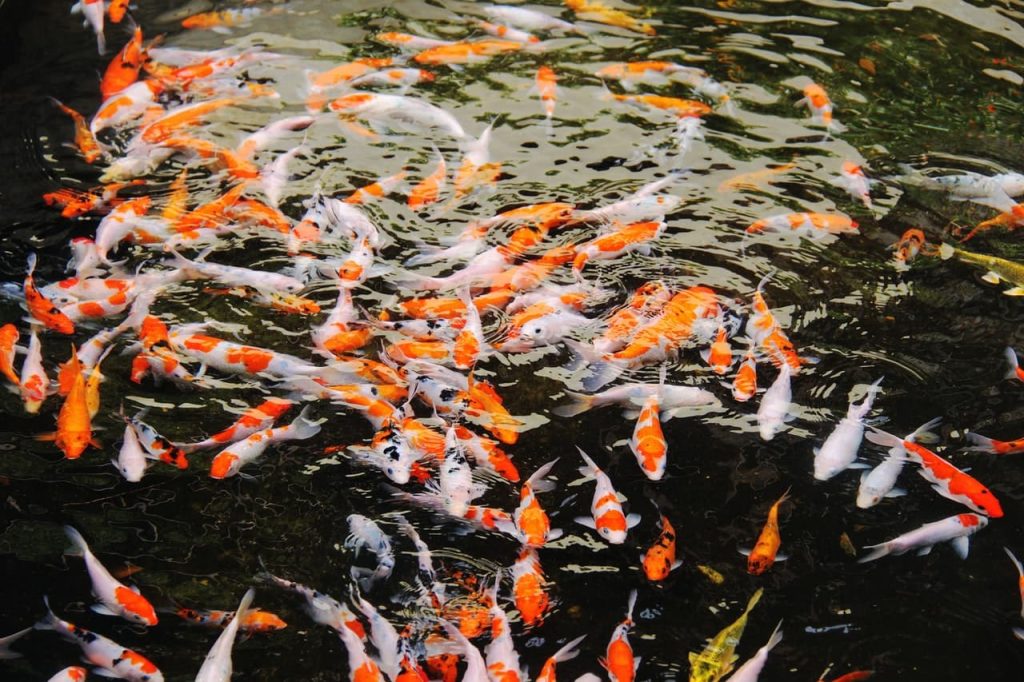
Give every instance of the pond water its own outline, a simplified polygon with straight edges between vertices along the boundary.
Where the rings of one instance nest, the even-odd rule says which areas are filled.
[[[808,363],[792,379],[793,420],[770,442],[757,433],[758,398],[741,404],[699,357],[709,340],[688,339],[674,358],[628,370],[626,380],[698,386],[714,393],[721,407],[684,413],[662,424],[670,455],[663,480],[645,478],[627,445],[635,423],[616,406],[565,418],[553,412],[586,377],[564,344],[520,354],[496,352],[478,362],[473,376],[491,381],[525,429],[507,450],[524,478],[555,457],[554,489],[538,497],[564,535],[538,550],[552,602],[542,624],[527,626],[515,614],[508,574],[520,547],[509,535],[472,529],[392,496],[384,475],[334,447],[369,443],[375,430],[361,415],[322,399],[312,404],[322,431],[311,439],[274,447],[242,476],[216,481],[207,475],[211,451],[196,454],[185,472],[155,462],[140,483],[127,483],[112,465],[123,427],[118,411],[149,410],[144,419],[172,441],[193,442],[218,431],[265,396],[289,394],[277,381],[208,370],[210,389],[129,381],[136,333],[126,332],[104,364],[96,447],[73,462],[35,435],[52,431],[61,400],[51,396],[38,415],[27,415],[16,392],[3,393],[0,452],[0,635],[41,619],[45,594],[59,615],[145,654],[173,681],[193,678],[216,635],[166,614],[149,630],[90,612],[89,580],[80,559],[63,556],[65,523],[79,528],[107,568],[132,579],[154,604],[228,610],[255,583],[258,605],[282,616],[288,628],[236,643],[233,664],[239,680],[335,680],[348,675],[345,650],[334,631],[311,622],[295,596],[253,580],[262,568],[347,600],[351,567],[374,565],[345,546],[350,513],[377,519],[396,545],[395,574],[366,595],[399,629],[412,622],[419,642],[431,611],[418,601],[416,558],[393,518],[403,511],[429,547],[450,595],[464,594],[468,579],[487,586],[505,568],[500,604],[513,616],[512,637],[531,678],[566,641],[586,633],[578,658],[558,665],[562,678],[605,673],[598,664],[635,588],[638,594],[631,638],[639,680],[688,678],[688,656],[735,619],[756,589],[765,589],[736,651],[742,661],[755,654],[781,619],[784,639],[770,654],[762,680],[812,680],[872,669],[877,680],[1017,680],[1024,665],[1017,574],[1003,547],[1024,557],[1024,460],[967,451],[966,431],[1008,440],[1024,436],[1024,386],[1006,377],[1005,347],[1024,346],[1019,300],[966,263],[923,256],[899,270],[889,247],[909,228],[919,227],[934,245],[998,212],[930,188],[923,176],[1022,171],[1024,6],[1018,2],[816,0],[804,2],[652,2],[632,7],[655,35],[583,20],[584,33],[540,32],[543,43],[460,68],[428,66],[435,79],[405,91],[450,111],[473,139],[493,122],[489,156],[503,171],[495,186],[452,200],[451,183],[467,143],[443,134],[384,128],[361,132],[327,111],[303,132],[291,132],[256,154],[260,166],[301,142],[279,206],[294,224],[315,192],[338,197],[406,169],[406,185],[363,209],[385,237],[375,262],[389,267],[352,291],[370,316],[415,293],[401,285],[406,259],[477,219],[538,202],[569,202],[581,210],[608,205],[663,177],[671,180],[663,192],[681,198],[648,251],[586,264],[583,279],[607,292],[589,296],[583,315],[607,319],[642,283],[660,279],[674,292],[707,285],[734,316],[746,317],[758,281],[777,321]],[[4,228],[0,322],[15,322],[27,342],[21,286],[27,253],[38,253],[41,284],[63,278],[70,238],[94,235],[102,215],[66,220],[39,198],[61,187],[94,188],[104,167],[87,165],[72,147],[72,122],[47,99],[54,96],[90,117],[100,104],[97,74],[132,33],[125,25],[107,26],[108,54],[98,58],[94,36],[62,2],[1,4],[0,209]],[[474,23],[485,3],[303,1],[254,4],[263,12],[226,32],[182,29],[181,18],[231,4],[139,1],[133,15],[147,37],[163,34],[164,48],[269,52],[231,75],[275,88],[280,98],[256,98],[211,114],[189,133],[229,147],[273,120],[304,114],[308,75],[357,58],[402,56],[403,52],[371,37],[391,30],[455,41],[484,35]],[[924,557],[911,553],[862,564],[849,554],[916,528],[970,510],[934,493],[908,462],[899,482],[908,495],[857,508],[858,469],[821,482],[813,479],[813,452],[869,384],[884,376],[870,421],[901,436],[940,416],[934,449],[992,489],[1006,512],[973,537],[966,561],[943,544]],[[209,334],[319,363],[308,334],[334,304],[337,288],[328,279],[303,291],[325,311],[318,317],[285,314],[233,296],[211,295],[212,283],[195,280],[164,288],[150,310],[169,324],[210,322]],[[577,446],[592,455],[641,519],[622,545],[609,545],[573,519],[589,514],[593,483],[581,481]],[[213,200],[229,186],[214,168],[181,155],[155,169],[126,194],[165,203],[182,167],[188,166],[189,207]],[[651,59],[703,69],[729,93],[727,104],[676,79],[625,87],[594,74],[611,63]],[[0,680],[42,680],[78,660],[79,650],[50,633],[36,631],[14,646],[24,657],[0,662]],[[279,235],[249,230],[220,236],[209,260],[284,273],[296,262]],[[860,229],[819,239],[744,230],[760,218],[801,211],[849,215]],[[674,116],[612,97],[643,93],[697,99],[713,107],[687,150],[679,147]],[[674,524],[682,566],[659,584],[646,580],[638,557],[658,536],[656,505]],[[788,489],[780,514],[783,561],[755,577],[738,549],[754,544],[771,505]],[[405,205],[407,189],[436,166],[435,147],[447,159],[450,189],[438,204],[418,212]],[[966,243],[967,250],[1024,261],[1015,233],[995,228]],[[812,80],[828,92],[841,126],[827,132],[798,101]],[[872,180],[870,209],[832,183],[845,160],[861,165]],[[593,239],[601,227],[584,222],[553,230],[534,252]],[[116,252],[130,271],[161,271],[159,250],[125,243]],[[481,503],[513,511],[520,485],[490,475]],[[550,129],[534,83],[540,65],[555,71],[559,90]],[[45,331],[42,355],[50,376],[67,357],[68,338]],[[72,340],[80,344],[115,319],[82,323]],[[352,243],[345,239],[312,251],[320,257],[344,257]],[[487,339],[501,339],[502,314],[484,314]],[[444,275],[463,266],[454,260],[408,270]],[[767,388],[779,372],[762,356],[757,381]],[[884,459],[885,449],[865,443],[860,454],[872,466]],[[489,247],[506,241],[513,229],[503,225],[487,234]],[[549,275],[554,285],[574,282],[566,265]],[[528,5],[572,21],[564,5]],[[595,331],[569,326],[569,338],[589,340]],[[379,358],[384,336],[361,352]]]

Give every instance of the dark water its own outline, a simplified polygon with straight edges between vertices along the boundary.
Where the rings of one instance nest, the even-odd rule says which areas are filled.
[[[671,381],[703,385],[721,396],[726,410],[664,424],[670,450],[668,476],[657,484],[645,480],[624,444],[634,425],[609,409],[566,420],[549,413],[561,401],[564,352],[489,359],[481,368],[500,388],[512,413],[550,418],[509,449],[524,476],[556,456],[559,487],[542,501],[567,536],[540,552],[555,606],[538,629],[512,628],[530,676],[567,639],[586,632],[581,657],[558,667],[564,680],[594,671],[633,587],[639,590],[633,648],[642,661],[637,679],[686,679],[688,655],[735,618],[756,587],[766,588],[738,651],[748,658],[783,618],[785,639],[772,653],[762,680],[816,680],[822,670],[876,669],[878,680],[1020,680],[1024,647],[1009,630],[1020,623],[1015,571],[1003,553],[1004,544],[1024,556],[1024,480],[1020,460],[962,452],[964,429],[1008,440],[1024,434],[1021,383],[1004,381],[1003,347],[1024,345],[1019,304],[966,265],[921,260],[907,273],[896,272],[886,249],[908,227],[922,227],[932,240],[994,214],[891,179],[903,162],[931,169],[992,171],[1021,169],[1023,29],[1019,2],[818,2],[649,3],[646,7],[660,34],[649,40],[616,28],[560,43],[546,55],[511,55],[455,73],[444,69],[422,95],[452,110],[474,136],[497,115],[492,151],[507,173],[495,193],[463,204],[444,219],[425,223],[393,199],[368,209],[383,231],[395,237],[384,258],[395,263],[414,251],[414,240],[449,233],[467,220],[532,201],[563,200],[591,208],[622,197],[677,164],[693,170],[673,191],[686,199],[652,253],[589,266],[586,273],[620,292],[597,316],[646,279],[661,278],[675,288],[704,283],[745,304],[760,277],[774,273],[765,295],[799,350],[821,359],[792,384],[800,418],[769,444],[757,438],[754,404],[736,405],[690,348],[668,369]],[[201,456],[189,473],[154,466],[140,484],[125,483],[108,463],[118,434],[117,406],[151,405],[149,421],[175,440],[198,439],[232,420],[226,409],[260,398],[254,387],[191,393],[127,382],[130,356],[113,355],[105,366],[102,449],[71,463],[32,436],[52,429],[56,400],[30,418],[12,393],[3,400],[0,635],[37,621],[45,594],[61,615],[145,653],[172,681],[193,677],[215,636],[166,616],[148,633],[87,611],[89,584],[79,560],[62,558],[64,523],[80,527],[107,567],[141,566],[134,578],[152,601],[231,609],[264,561],[274,572],[343,598],[348,592],[347,514],[376,516],[401,509],[380,487],[383,477],[342,458],[321,461],[324,446],[361,442],[373,434],[366,421],[322,404],[316,415],[329,419],[317,439],[268,453],[245,480],[212,481],[203,474]],[[73,135],[67,120],[45,100],[50,94],[87,113],[99,104],[95,41],[60,1],[0,6],[3,70],[0,74],[0,216],[5,236],[0,261],[5,281],[20,283],[27,251],[39,251],[41,281],[59,278],[69,237],[93,234],[97,220],[60,221],[38,198],[61,185],[89,186],[99,174],[63,146]],[[811,478],[812,451],[846,409],[849,395],[884,374],[884,391],[875,406],[895,434],[942,416],[941,451],[992,488],[1007,513],[975,536],[966,562],[942,545],[925,558],[908,555],[859,566],[839,545],[844,532],[861,548],[964,510],[934,494],[909,465],[900,480],[910,494],[865,511],[855,508],[856,471],[821,484]],[[274,79],[285,97],[283,107],[214,117],[208,132],[232,138],[301,107],[302,67],[323,70],[346,58],[393,52],[365,39],[369,32],[400,30],[458,38],[468,31],[450,20],[470,4],[293,2],[227,37],[206,31],[186,34],[158,17],[181,3],[141,1],[136,17],[149,35],[167,31],[166,44],[195,48],[264,45],[299,62],[253,66],[250,76]],[[647,151],[653,144],[671,152],[667,119],[607,102],[593,71],[609,61],[661,57],[700,66],[731,89],[737,115],[707,117],[705,136],[684,160]],[[256,603],[283,616],[288,630],[237,644],[234,659],[239,679],[335,680],[347,676],[344,651],[333,632],[311,624],[290,595],[261,586]],[[313,137],[283,210],[297,220],[316,185],[339,194],[410,164],[429,170],[434,163],[424,139],[397,137],[376,145],[332,129]],[[204,296],[200,285],[188,285],[155,308],[167,320],[234,322],[245,342],[303,355],[307,322]],[[516,558],[515,541],[495,534],[466,534],[424,511],[409,513],[443,569],[489,577]],[[576,444],[595,456],[643,520],[623,547],[606,546],[571,519],[588,512],[592,485],[575,486]],[[862,233],[821,243],[774,237],[744,241],[741,230],[754,219],[788,210],[838,210],[857,218]],[[793,502],[782,510],[783,551],[792,557],[761,577],[748,576],[737,548],[754,542],[771,503],[790,485]],[[38,632],[18,645],[25,658],[0,663],[1,679],[43,679],[77,660],[76,648]],[[646,583],[637,556],[656,537],[655,514],[655,500],[677,526],[684,565],[660,588]],[[848,131],[827,140],[794,103],[808,77],[827,88]],[[866,162],[878,182],[870,212],[827,183],[844,159]],[[399,625],[413,616],[398,603],[415,574],[415,560],[400,553],[395,576],[370,598]],[[560,91],[553,138],[545,138],[532,75],[542,62],[558,71]],[[796,159],[797,169],[758,192],[719,192],[728,177]],[[265,242],[237,240],[238,264],[285,265],[284,251]],[[978,251],[1024,259],[1013,233],[995,232],[971,244]],[[377,279],[357,297],[368,307],[389,299],[394,289]],[[512,510],[518,489],[498,482],[484,501]],[[0,300],[0,321],[22,317],[17,300]],[[64,340],[45,338],[47,359],[65,358]],[[718,586],[696,566],[709,565],[725,577]],[[112,47],[128,37],[124,28],[107,30]],[[685,97],[684,85],[650,90]]]

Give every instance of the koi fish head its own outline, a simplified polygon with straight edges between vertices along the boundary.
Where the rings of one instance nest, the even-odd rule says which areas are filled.
[[[218,454],[214,459],[211,465],[210,476],[216,479],[222,479],[237,473],[238,468],[238,456],[226,451]]]
[[[644,572],[648,580],[655,582],[663,581],[667,578],[672,568],[672,562],[670,558],[662,547],[656,546],[644,554],[642,562]]]
[[[363,107],[368,105],[374,100],[374,95],[363,93],[356,93],[341,97],[332,101],[328,106],[333,111],[349,111],[358,110]]]
[[[130,620],[148,626],[155,626],[158,621],[154,608],[143,596],[132,590],[123,586],[115,588],[115,598],[122,610],[125,617]]]
[[[251,632],[265,633],[280,630],[287,627],[287,623],[275,614],[265,611],[259,610],[247,611],[240,625],[241,629]]]
[[[774,563],[774,557],[758,552],[751,552],[748,558],[748,565],[747,570],[750,575],[761,575],[767,571]]]

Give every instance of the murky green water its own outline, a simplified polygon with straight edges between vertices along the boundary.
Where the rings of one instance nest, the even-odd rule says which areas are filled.
[[[1019,304],[966,265],[920,259],[909,272],[897,272],[886,249],[908,227],[922,227],[932,241],[995,214],[898,180],[899,166],[989,172],[1021,169],[1023,30],[1020,2],[653,2],[644,8],[659,32],[653,39],[615,28],[554,40],[544,53],[507,55],[460,71],[438,68],[437,81],[412,91],[452,111],[472,136],[496,119],[491,152],[505,170],[495,192],[476,196],[441,216],[417,216],[395,195],[367,210],[390,239],[381,257],[392,265],[472,219],[535,201],[569,201],[587,209],[618,199],[672,169],[689,171],[671,190],[685,199],[651,253],[588,265],[586,275],[617,293],[589,314],[607,313],[641,282],[659,277],[675,289],[704,284],[745,306],[759,279],[773,272],[765,295],[798,350],[821,360],[793,381],[798,419],[770,444],[758,439],[754,404],[737,405],[690,347],[669,368],[670,379],[715,390],[725,409],[664,424],[670,450],[668,476],[656,484],[644,478],[625,445],[634,423],[609,409],[566,420],[549,411],[563,401],[566,352],[493,357],[479,369],[499,387],[510,411],[542,423],[509,449],[524,476],[556,456],[558,488],[542,501],[567,536],[540,551],[555,605],[540,628],[512,628],[531,677],[565,640],[586,632],[581,656],[558,667],[564,679],[595,671],[632,588],[639,590],[633,649],[642,658],[637,680],[686,678],[688,654],[734,619],[757,586],[766,588],[737,653],[748,658],[783,618],[785,639],[772,653],[763,680],[816,680],[822,670],[876,669],[878,680],[1019,680],[1024,647],[1009,631],[1020,622],[1015,573],[1002,546],[1024,555],[1022,461],[961,452],[965,428],[1008,440],[1024,433],[1021,384],[1003,380],[1005,345],[1024,345]],[[381,487],[383,476],[340,457],[323,460],[323,447],[370,439],[366,420],[321,404],[324,432],[310,442],[278,448],[250,470],[256,480],[211,481],[201,455],[188,473],[154,466],[140,484],[126,484],[108,462],[120,429],[114,410],[150,406],[149,421],[173,440],[195,440],[231,422],[231,413],[261,397],[255,386],[192,392],[127,382],[130,356],[114,354],[104,367],[102,449],[71,463],[32,436],[52,429],[57,401],[28,418],[15,394],[0,396],[5,417],[0,456],[1,635],[39,619],[45,594],[63,616],[145,653],[172,681],[193,677],[215,636],[167,617],[147,632],[86,611],[89,588],[80,560],[62,558],[65,522],[81,528],[107,567],[141,566],[134,578],[151,599],[210,608],[233,608],[263,561],[275,572],[342,598],[348,593],[347,514],[377,516],[402,509]],[[40,252],[42,282],[60,277],[69,237],[94,234],[97,220],[60,221],[38,198],[61,185],[90,186],[99,174],[64,146],[73,131],[46,95],[90,113],[98,106],[94,39],[59,2],[0,6],[6,67],[0,75],[2,274],[18,288],[28,250]],[[899,434],[941,415],[944,453],[993,489],[1007,513],[973,538],[970,558],[961,562],[947,547],[859,566],[839,545],[844,532],[858,548],[965,510],[935,495],[908,465],[901,481],[910,494],[865,511],[855,508],[858,473],[849,471],[823,484],[811,478],[812,451],[846,409],[849,395],[884,374],[884,391],[875,408]],[[282,99],[213,115],[203,135],[226,144],[284,114],[302,112],[304,70],[323,70],[349,58],[395,54],[367,36],[390,29],[460,39],[472,31],[452,18],[473,12],[473,3],[291,2],[225,37],[208,31],[184,32],[158,17],[181,3],[141,1],[136,17],[149,36],[165,30],[169,47],[261,46],[290,57],[248,68],[249,77],[272,80]],[[700,66],[729,88],[736,112],[707,116],[704,136],[683,159],[673,151],[671,118],[612,102],[593,72],[611,62],[651,58]],[[429,139],[410,134],[375,142],[320,123],[310,130],[282,208],[294,220],[316,188],[337,195],[406,167],[417,176],[434,168]],[[260,586],[257,604],[283,615],[289,629],[237,645],[234,668],[239,679],[333,680],[347,676],[344,650],[333,632],[311,624],[290,595]],[[155,308],[168,321],[219,320],[246,342],[306,356],[308,321],[255,309],[243,301],[209,296],[197,282],[179,287]],[[498,534],[467,534],[427,512],[409,513],[443,569],[488,577],[515,560],[517,543]],[[606,546],[572,519],[588,512],[592,485],[577,485],[575,444],[594,455],[643,519],[623,547]],[[773,236],[745,239],[743,229],[757,218],[792,210],[844,212],[860,222],[860,233],[816,242]],[[37,632],[18,645],[25,658],[0,662],[0,680],[44,679],[77,659],[77,649]],[[754,542],[771,503],[790,485],[793,501],[782,512],[783,551],[792,557],[761,577],[749,576],[737,548]],[[684,565],[660,588],[644,581],[637,555],[657,536],[652,499],[674,520]],[[415,558],[400,553],[395,575],[371,599],[399,625],[416,614],[402,605],[416,572]],[[796,103],[809,79],[825,86],[847,131],[827,139]],[[236,237],[222,260],[278,270],[289,262],[278,242]],[[877,181],[869,211],[829,184],[844,159],[866,164]],[[552,137],[546,136],[533,76],[541,63],[556,69],[560,87]],[[721,190],[720,184],[737,175],[792,161],[796,168],[754,191]],[[976,250],[1024,260],[1013,233],[994,231],[970,244]],[[375,309],[395,297],[386,277],[357,292],[359,303]],[[496,482],[484,500],[512,510],[519,488]],[[16,300],[0,300],[0,322],[23,317]],[[66,341],[47,336],[46,357],[64,359]],[[583,241],[590,233],[576,228],[554,234],[553,242]],[[452,140],[435,140],[453,168],[460,158]],[[686,86],[666,85],[641,90],[688,98]],[[208,182],[196,176],[196,199],[214,198]],[[726,579],[715,585],[696,566],[711,566]],[[327,309],[334,295],[323,288],[312,295]],[[128,33],[113,28],[110,45],[121,45]],[[168,183],[177,169],[168,165],[155,175]],[[653,366],[634,375],[656,381]]]

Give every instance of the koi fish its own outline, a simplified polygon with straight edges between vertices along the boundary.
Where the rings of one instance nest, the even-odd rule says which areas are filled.
[[[381,670],[388,678],[397,682],[401,668],[400,662],[401,654],[401,638],[392,624],[379,613],[375,607],[353,590],[353,601],[366,618],[370,626],[370,640],[378,653],[379,665]]]
[[[783,364],[776,379],[763,395],[757,413],[757,420],[760,434],[763,440],[771,441],[788,420],[792,419],[790,412],[792,397],[792,392],[790,379],[791,371],[789,364]]]
[[[537,552],[533,547],[523,546],[512,569],[513,589],[515,604],[524,623],[529,626],[534,626],[541,623],[550,605],[550,598],[545,588],[546,581]]]
[[[678,119],[703,116],[712,113],[711,107],[700,101],[657,95],[646,94],[642,95],[625,95],[613,94],[611,99],[641,108],[652,109],[665,112],[674,116]]]
[[[883,498],[901,496],[906,494],[905,490],[894,487],[898,477],[908,457],[902,447],[894,447],[889,450],[886,458],[871,471],[863,473],[860,480],[856,504],[859,508],[866,509],[879,503]],[[905,440],[912,440],[915,434],[910,434]]]
[[[310,407],[306,407],[293,422],[283,427],[269,428],[254,433],[243,440],[234,443],[216,455],[211,465],[210,476],[216,479],[222,479],[237,474],[242,467],[253,462],[260,457],[270,444],[284,441],[303,440],[313,437],[321,430],[320,424],[309,420]]]
[[[1001,441],[986,437],[972,432],[967,434],[967,439],[974,445],[966,450],[1002,455],[1015,454],[1020,452],[1024,452],[1024,439],[1017,439],[1009,441]]]
[[[739,550],[748,557],[748,573],[752,575],[761,575],[765,572],[777,561],[787,560],[787,556],[777,554],[781,541],[778,522],[778,511],[781,504],[789,499],[789,489],[770,508],[767,520],[752,550]]]
[[[656,481],[661,479],[664,475],[667,462],[667,444],[662,430],[661,423],[660,407],[657,394],[646,398],[641,408],[629,445],[641,469],[648,479]]]
[[[103,156],[102,150],[92,131],[81,114],[51,96],[51,101],[65,114],[72,119],[75,130],[75,145],[81,154],[86,163],[92,164]]]
[[[562,531],[558,529],[551,529],[549,517],[536,499],[537,493],[552,491],[555,487],[553,483],[544,480],[558,460],[556,458],[537,469],[522,486],[519,505],[513,515],[513,527],[509,529],[501,528],[517,539],[524,545],[531,548],[541,548],[548,541],[561,537]]]
[[[126,422],[122,445],[116,459],[110,460],[126,480],[130,482],[137,482],[141,480],[145,472],[147,455],[140,442],[137,432],[130,422]]]
[[[349,668],[349,682],[384,682],[384,678],[377,663],[367,653],[362,639],[347,628],[342,628],[337,631],[346,649]]]
[[[641,519],[638,514],[625,515],[622,510],[620,494],[616,492],[609,478],[582,449],[576,447],[585,463],[579,472],[584,476],[597,482],[591,504],[591,517],[582,516],[574,518],[577,523],[596,530],[609,544],[621,544],[625,542],[628,529],[637,525]]]
[[[920,474],[931,483],[934,490],[942,496],[964,505],[979,513],[988,515],[992,518],[999,518],[1003,516],[1003,511],[997,498],[981,483],[926,448],[913,441],[899,438],[871,426],[872,433],[865,434],[869,441],[885,447],[893,447],[901,445],[907,453],[907,457],[921,465]],[[937,419],[917,429],[914,434],[923,434],[931,427],[938,423]]]
[[[98,674],[106,673],[106,676],[128,680],[132,682],[163,682],[164,678],[161,672],[151,661],[134,651],[126,648],[107,638],[63,620],[56,616],[50,608],[48,599],[44,597],[47,613],[43,619],[34,625],[35,630],[53,630],[66,640],[79,645],[82,650],[84,659],[98,668]]]
[[[86,20],[86,22],[92,29],[96,37],[98,54],[102,56],[106,52],[106,47],[104,31],[104,21],[105,9],[103,0],[82,0],[72,7],[72,12],[81,11]]]
[[[335,599],[328,595],[305,585],[282,578],[268,572],[264,566],[262,572],[257,575],[257,579],[295,593],[305,598],[305,611],[315,623],[329,627],[340,633],[347,628],[361,640],[366,636],[363,625],[349,608]]]
[[[701,357],[712,369],[717,374],[722,375],[727,373],[731,367],[733,362],[733,354],[730,346],[728,342],[727,332],[725,328],[720,326],[715,340],[709,348],[701,351]]]
[[[491,640],[485,651],[485,659],[489,678],[493,680],[501,680],[505,682],[522,682],[523,676],[518,653],[515,648],[507,615],[499,604],[498,597],[501,575],[501,569],[496,574],[490,597],[491,605],[489,611],[491,618]]]
[[[630,593],[628,600],[626,617],[616,628],[610,640],[604,657],[599,659],[599,663],[607,670],[611,682],[632,682],[641,661],[639,658],[634,658],[632,648],[629,642],[628,635],[634,624],[633,617],[633,612],[636,602],[637,592],[634,588]]]
[[[198,29],[205,29],[220,33],[230,33],[230,29],[248,24],[254,19],[266,12],[273,13],[283,11],[283,8],[272,8],[268,10],[257,7],[249,7],[205,12],[192,15],[182,20],[181,24],[182,28],[193,30]]]
[[[799,106],[806,104],[812,115],[812,122],[817,125],[822,125],[830,132],[843,132],[846,128],[833,118],[833,105],[826,91],[818,84],[812,83],[803,88],[804,97],[797,101],[794,105]]]
[[[641,564],[647,579],[653,582],[659,582],[665,580],[670,572],[682,566],[682,560],[676,559],[676,535],[675,530],[665,514],[660,513],[659,526],[661,530],[653,545],[641,554]]]
[[[894,251],[894,257],[898,269],[906,269],[913,260],[919,255],[934,255],[938,253],[936,247],[928,244],[924,232],[917,228],[911,228],[903,233],[900,239],[891,247]]]
[[[100,90],[104,100],[127,87],[137,80],[145,55],[143,48],[143,37],[141,28],[136,27],[132,37],[108,65],[100,84]]]
[[[477,64],[485,62],[499,54],[507,52],[516,52],[523,49],[525,45],[523,42],[495,38],[451,43],[425,49],[413,56],[413,60],[420,64],[437,66],[444,65],[454,65]]]
[[[863,418],[870,412],[874,398],[879,390],[881,378],[872,383],[863,401],[858,404],[850,403],[846,415],[829,435],[821,447],[814,449],[814,479],[823,481],[828,480],[854,463],[864,435],[864,428]]]
[[[294,405],[293,401],[281,398],[270,397],[258,405],[247,409],[237,420],[227,427],[204,440],[193,444],[175,443],[184,453],[191,453],[200,450],[211,448],[241,440],[253,434],[268,428]]]
[[[745,402],[756,395],[757,387],[756,359],[752,347],[746,354],[735,376],[731,386],[732,397],[738,402]]]
[[[782,641],[783,635],[780,628],[783,621],[780,621],[775,628],[766,644],[761,647],[752,658],[748,660],[728,678],[728,682],[757,682],[760,674],[766,662],[770,651]]]
[[[362,93],[352,93],[334,100],[327,106],[333,111],[346,116],[356,116],[373,120],[389,120],[404,123],[416,128],[429,130],[436,129],[444,132],[459,141],[467,136],[459,121],[450,113],[424,100],[408,96]]]
[[[243,596],[236,611],[237,617],[233,619],[219,636],[207,655],[196,677],[196,682],[230,682],[233,670],[231,656],[234,643],[238,630],[254,598],[255,592],[251,587]]]
[[[966,559],[969,551],[969,537],[986,526],[989,522],[987,517],[971,513],[963,513],[935,522],[925,524],[919,528],[899,536],[882,544],[865,546],[865,548],[872,551],[858,559],[858,563],[864,563],[889,555],[900,555],[912,550],[918,550],[919,555],[927,555],[935,545],[948,541],[961,559]]]
[[[418,210],[437,202],[441,194],[444,190],[447,173],[444,156],[434,146],[434,151],[438,161],[437,165],[433,171],[412,188],[408,196],[407,205],[413,210]]]
[[[202,610],[176,606],[177,607],[157,609],[158,611],[171,613],[191,624],[209,627],[226,627],[237,617],[238,611]],[[250,608],[243,615],[238,629],[249,634],[256,633],[267,633],[287,628],[287,623],[275,614],[256,608]]]
[[[718,187],[719,192],[730,191],[758,191],[765,184],[774,184],[775,178],[798,168],[795,162],[788,163],[736,175],[720,183]]]
[[[667,226],[666,222],[656,221],[627,224],[614,231],[577,246],[572,266],[574,277],[580,280],[582,271],[586,263],[592,260],[602,260],[613,259],[632,251],[637,251],[645,255],[650,253],[650,242],[655,240],[663,234]]]
[[[0,327],[0,373],[10,381],[14,386],[20,386],[21,382],[13,367],[15,359],[17,341],[19,340],[20,335],[15,325],[9,323]]]
[[[77,666],[70,666],[60,671],[46,681],[49,682],[85,682],[88,673],[87,669]]]
[[[438,491],[443,498],[446,511],[455,516],[464,516],[467,512],[471,501],[480,496],[483,491],[481,486],[474,484],[472,480],[472,474],[462,446],[453,427],[449,427],[446,435],[444,459],[440,471]]]
[[[557,77],[554,71],[548,66],[542,66],[538,68],[535,79],[537,91],[540,97],[545,114],[547,124],[550,128],[556,105],[557,93]]]
[[[135,431],[140,443],[151,459],[155,459],[174,466],[180,469],[185,469],[189,466],[186,453],[162,436],[151,426],[141,421],[142,412],[134,417],[128,419],[128,423],[132,426]]]
[[[468,682],[483,682],[490,679],[487,665],[482,654],[463,634],[460,629],[446,620],[441,620],[440,623],[450,638],[454,640],[463,655],[466,664],[466,668],[462,678]]]
[[[741,639],[749,614],[759,601],[763,593],[763,588],[758,588],[749,601],[745,610],[734,622],[719,632],[705,647],[700,653],[689,652],[690,682],[717,682],[731,672],[737,658],[734,652]]]
[[[30,253],[27,260],[28,265],[23,287],[24,296],[30,317],[47,328],[62,334],[72,335],[75,330],[73,322],[36,288],[33,274],[35,269],[37,260],[35,253]]]
[[[360,514],[351,514],[347,517],[350,533],[345,542],[345,546],[352,549],[356,558],[364,547],[368,549],[377,557],[377,567],[372,570],[354,566],[351,569],[352,577],[358,580],[363,590],[368,591],[378,582],[387,580],[390,576],[395,564],[394,552],[389,538],[375,522]]]
[[[30,339],[25,358],[22,365],[19,388],[25,411],[30,414],[37,414],[47,395],[47,388],[49,384],[42,362],[42,352],[37,333],[33,327],[30,333]]]
[[[611,8],[595,0],[565,0],[566,6],[573,10],[579,19],[622,28],[652,36],[656,35],[656,30],[651,24],[641,21],[621,10]]]
[[[107,7],[108,16],[111,22],[115,24],[120,23],[126,14],[131,0],[111,0]]]
[[[759,234],[766,231],[785,232],[814,239],[820,239],[829,234],[835,235],[858,232],[858,222],[844,215],[839,215],[815,213],[790,213],[776,215],[755,221],[745,230],[749,234]]]
[[[406,174],[405,170],[381,179],[371,184],[357,189],[343,201],[346,203],[351,204],[363,205],[381,199],[392,192],[401,185]]]
[[[78,459],[90,444],[96,446],[92,433],[92,429],[86,393],[86,384],[74,346],[72,346],[72,356],[68,363],[70,368],[69,387],[66,398],[58,414],[55,442],[68,459]]]
[[[969,252],[944,243],[939,248],[938,252],[943,261],[954,257],[963,262],[975,265],[979,265],[987,269],[986,274],[982,276],[982,280],[993,284],[997,284],[1004,280],[1015,286],[1002,292],[1007,296],[1024,296],[1024,265],[1009,260],[983,254]]]
[[[870,182],[859,165],[849,161],[843,161],[839,177],[832,180],[831,184],[846,190],[852,198],[862,202],[866,208],[871,209],[872,205],[870,194]]]
[[[72,526],[65,526],[64,530],[72,544],[70,552],[83,557],[92,583],[92,594],[101,602],[90,607],[94,612],[105,615],[122,617],[131,622],[151,627],[157,624],[158,620],[155,611],[149,601],[142,596],[137,589],[130,589],[113,578],[91,551],[81,534]]]
[[[483,31],[495,37],[523,43],[539,43],[540,39],[533,35],[524,31],[516,29],[512,27],[500,24],[496,24],[481,20],[476,23]]]
[[[519,6],[501,5],[490,5],[482,8],[482,12],[492,20],[531,31],[559,31],[580,33],[582,31],[578,27],[571,23],[538,11]]]
[[[404,50],[420,51],[452,44],[452,42],[443,40],[430,38],[397,32],[387,32],[374,35],[374,39],[400,48]]]

